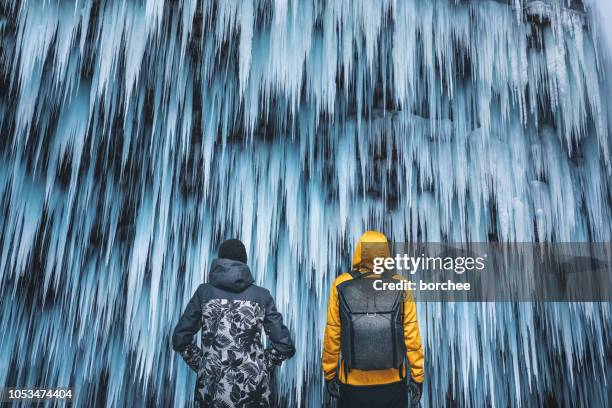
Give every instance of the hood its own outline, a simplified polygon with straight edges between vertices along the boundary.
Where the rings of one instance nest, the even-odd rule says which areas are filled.
[[[353,270],[358,270],[362,272],[371,271],[373,270],[373,259],[379,257],[389,257],[390,255],[388,241],[384,234],[376,231],[367,231],[359,238],[353,256],[352,264]]]
[[[219,258],[212,261],[211,270],[209,277],[209,283],[214,286],[219,288],[236,292],[241,292],[253,283],[254,281],[249,268],[246,264],[239,261],[223,258]]]

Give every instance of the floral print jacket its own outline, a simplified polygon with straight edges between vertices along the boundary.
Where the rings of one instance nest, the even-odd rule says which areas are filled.
[[[173,338],[173,347],[197,374],[196,400],[199,405],[205,407],[269,407],[271,403],[270,376],[272,368],[292,356],[295,350],[289,333],[269,291],[253,284],[253,279],[247,265],[238,261],[221,258],[213,261],[209,283],[200,285],[187,306],[174,331]],[[265,330],[270,346],[264,350],[261,337],[262,328]],[[194,340],[194,335],[201,330],[201,349]]]

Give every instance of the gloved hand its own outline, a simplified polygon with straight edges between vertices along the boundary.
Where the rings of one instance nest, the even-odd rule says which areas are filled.
[[[325,380],[325,387],[328,393],[334,398],[339,398],[340,396],[340,383],[337,377],[331,380]]]
[[[415,381],[411,378],[408,383],[407,386],[409,393],[410,393],[413,404],[415,404],[419,403],[422,395],[423,387],[423,383],[419,383]]]

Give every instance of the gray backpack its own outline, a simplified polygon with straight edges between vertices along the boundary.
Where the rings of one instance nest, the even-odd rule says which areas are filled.
[[[386,272],[376,278],[365,278],[374,272],[361,273],[357,271],[352,271],[350,280],[343,282],[337,286],[339,297],[341,328],[341,349],[345,379],[351,369],[368,370],[382,370],[394,368],[399,370],[400,378],[403,378],[403,368],[406,350],[404,341],[403,320],[403,291],[395,290],[374,290],[374,282],[378,280],[385,282],[399,282]]]

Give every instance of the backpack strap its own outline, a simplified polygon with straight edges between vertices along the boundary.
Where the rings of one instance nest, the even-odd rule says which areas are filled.
[[[406,355],[405,351],[407,350],[403,347],[399,348],[403,350],[401,362],[399,366],[399,376],[400,380],[404,380],[404,367],[406,367],[406,374],[408,374],[409,376],[408,370],[408,366],[405,365],[406,361]],[[404,325],[404,317],[403,319],[404,310],[403,299],[400,304],[400,308],[399,310],[401,318],[402,324],[402,329]],[[402,338],[404,337],[403,335]]]
[[[363,273],[358,270],[352,270],[348,273],[352,276],[353,279],[358,279],[374,274],[374,272],[370,271],[363,272]]]

